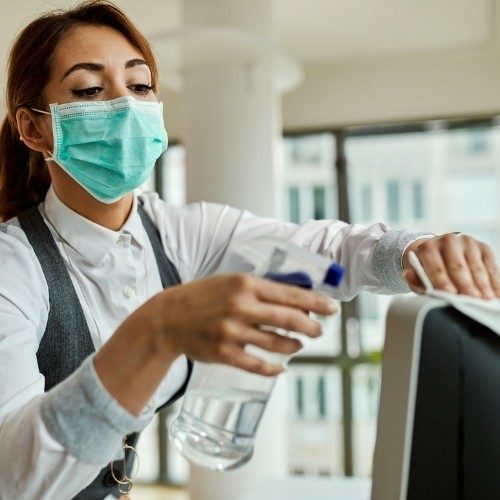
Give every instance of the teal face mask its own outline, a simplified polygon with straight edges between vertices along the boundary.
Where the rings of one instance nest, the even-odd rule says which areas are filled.
[[[47,161],[54,161],[95,198],[107,204],[113,203],[145,182],[153,170],[156,161],[167,147],[168,139],[163,120],[163,103],[138,100],[132,97],[127,96],[108,101],[82,102],[62,104],[50,104],[50,112],[35,110],[52,116],[52,124],[54,140],[54,151]]]

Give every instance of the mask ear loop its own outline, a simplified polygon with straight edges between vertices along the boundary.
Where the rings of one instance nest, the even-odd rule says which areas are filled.
[[[33,111],[44,114],[49,115],[51,115],[51,112],[46,111],[37,109],[38,108],[28,108],[31,109]]]
[[[53,113],[49,112],[35,108],[31,107],[30,110],[43,114],[52,116],[52,114]],[[50,151],[46,151],[46,152],[49,156],[48,157],[44,157],[44,161],[48,162],[49,161],[53,161],[53,153],[50,153]],[[24,142],[24,140],[21,135],[20,138],[20,140]]]
[[[36,112],[44,114],[51,115],[51,113],[43,110],[40,110],[36,108],[30,107],[29,109]],[[19,140],[24,143],[25,143],[23,136],[20,133],[19,138]]]

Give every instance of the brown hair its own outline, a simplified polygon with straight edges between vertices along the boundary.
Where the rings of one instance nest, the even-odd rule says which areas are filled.
[[[144,37],[122,11],[106,0],[93,0],[84,2],[72,9],[53,11],[34,20],[17,36],[9,56],[6,102],[7,115],[3,122],[0,132],[0,220],[6,220],[37,204],[45,198],[50,182],[50,176],[42,154],[30,149],[21,142],[16,123],[16,111],[21,107],[32,107],[44,109],[43,92],[50,78],[51,72],[51,57],[63,36],[76,26],[88,24],[109,26],[123,34],[133,46],[139,50],[151,69],[153,90],[156,88],[158,77],[157,67],[151,47]]]

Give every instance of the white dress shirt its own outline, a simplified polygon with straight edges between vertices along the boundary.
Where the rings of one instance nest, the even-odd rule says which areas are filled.
[[[102,467],[117,455],[120,445],[118,440],[100,458],[100,463],[91,463],[71,454],[47,429],[40,408],[48,393],[44,394],[44,378],[37,367],[36,352],[46,327],[49,309],[48,287],[40,265],[16,218],[0,226],[0,262],[4,265],[0,281],[0,499],[19,500],[71,498],[91,482]],[[165,251],[185,282],[213,273],[224,256],[227,268],[231,268],[231,248],[253,238],[266,235],[290,240],[313,251],[327,255],[347,269],[346,277],[338,292],[338,300],[350,299],[362,289],[383,293],[392,293],[405,290],[401,279],[394,285],[400,266],[402,250],[417,237],[405,232],[390,231],[382,223],[370,226],[348,225],[338,221],[310,221],[300,226],[271,219],[255,217],[247,212],[222,205],[198,203],[179,208],[166,204],[154,192],[142,195],[145,209],[159,230]],[[151,245],[136,209],[137,196],[131,214],[121,230],[113,231],[93,223],[72,211],[59,200],[51,187],[44,202],[39,207],[66,265],[82,307],[96,350],[107,341],[124,319],[162,288],[159,274]],[[157,408],[174,394],[184,382],[187,371],[187,360],[182,356],[175,361],[139,418],[147,423]]]

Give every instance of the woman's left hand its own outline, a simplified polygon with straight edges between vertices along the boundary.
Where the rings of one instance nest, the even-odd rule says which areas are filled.
[[[408,247],[403,256],[404,277],[413,291],[422,292],[422,284],[416,273],[409,263],[408,255],[410,251],[415,252],[434,288],[448,292],[469,295],[474,297],[490,299],[500,296],[500,274],[495,261],[495,256],[489,246],[469,236],[465,235],[452,233],[433,238],[417,240]]]

